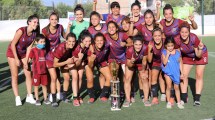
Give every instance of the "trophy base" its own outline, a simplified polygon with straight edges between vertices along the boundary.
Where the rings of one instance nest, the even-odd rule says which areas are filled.
[[[122,109],[118,108],[111,108],[111,111],[120,111]]]

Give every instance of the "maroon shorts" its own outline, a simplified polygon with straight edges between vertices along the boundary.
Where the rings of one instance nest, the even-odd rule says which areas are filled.
[[[53,65],[53,61],[47,60],[46,61],[46,66],[49,70],[49,68],[54,68]]]
[[[196,58],[186,57],[182,57],[183,63],[183,64],[196,65],[204,65],[208,64],[208,52],[204,52],[206,53],[203,53],[201,58]]]
[[[13,58],[15,58],[13,54],[12,50],[10,46],[9,45],[6,53],[6,57]],[[19,54],[17,50],[17,55],[19,59],[22,59],[26,57],[26,54]]]
[[[133,65],[139,70],[137,71],[141,71],[143,68],[142,64],[137,64]]]
[[[40,84],[46,86],[48,83],[48,78],[47,74],[34,74],[33,76],[32,85],[35,86],[39,86]]]

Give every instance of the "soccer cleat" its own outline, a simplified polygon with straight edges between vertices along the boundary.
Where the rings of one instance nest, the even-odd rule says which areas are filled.
[[[166,101],[166,95],[165,94],[161,94],[160,102],[161,101]]]
[[[78,99],[74,99],[73,102],[73,106],[80,106],[79,100]]]
[[[171,109],[172,107],[171,103],[169,101],[166,106],[167,109]]]
[[[178,102],[180,103],[177,103],[177,107],[180,109],[184,109],[183,103],[182,102]]]
[[[42,105],[41,104],[40,100],[36,100],[36,101],[35,105],[38,106]]]
[[[200,106],[201,105],[200,101],[195,101],[193,105],[194,106]]]
[[[15,100],[16,104],[16,106],[21,106],[22,104],[20,96],[16,96]]]
[[[102,97],[101,96],[100,101],[105,102],[109,101],[108,100],[108,98],[106,97]]]
[[[131,104],[132,103],[126,100],[123,104],[123,107],[130,107]]]
[[[47,99],[42,102],[47,105],[51,104],[51,102]]]
[[[51,102],[52,107],[58,107],[59,106],[57,102],[53,102],[52,104]]]
[[[159,103],[159,101],[157,97],[153,97],[151,104],[154,105],[160,104]]]
[[[27,103],[34,104],[36,103],[36,100],[34,99],[32,94],[28,95],[27,94],[26,101]]]
[[[95,99],[94,98],[90,98],[88,101],[89,104],[91,104],[95,102]]]
[[[151,106],[151,104],[149,100],[145,100],[147,101],[142,101],[144,102],[144,106],[149,107]]]

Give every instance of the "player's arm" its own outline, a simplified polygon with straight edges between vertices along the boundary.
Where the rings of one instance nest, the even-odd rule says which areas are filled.
[[[82,59],[84,55],[81,51],[81,49],[79,53],[78,52],[78,57],[75,63],[77,65],[75,66],[80,66],[82,62]]]
[[[160,18],[160,10],[161,4],[162,3],[158,2],[157,1],[156,6],[157,11],[156,18],[155,18],[157,22]]]
[[[149,42],[148,47],[148,52],[147,50],[148,54],[147,59],[149,63],[151,63],[153,58],[153,51],[152,46]]]
[[[64,29],[62,25],[62,36],[65,40],[66,38],[66,36],[70,33],[70,29],[72,25],[69,21],[67,28],[65,33]]]
[[[195,22],[194,17],[195,16],[191,15],[188,17],[191,23],[190,27],[191,25],[191,29],[192,29],[196,30],[198,27],[197,23]]]
[[[194,48],[195,53],[198,58],[201,58],[202,56],[204,45],[201,41],[200,42],[197,48]]]
[[[162,54],[162,62],[164,66],[168,63],[169,55],[170,57],[170,51],[169,53],[168,50],[166,55]]]
[[[20,38],[23,33],[21,30],[18,30],[15,34],[15,35],[11,43],[11,47],[14,57],[16,61],[17,66],[20,66],[21,65],[19,61],[18,55],[17,54],[16,45],[18,42]]]
[[[94,55],[94,50],[92,44],[89,49],[90,54],[88,54],[88,66],[91,68],[93,68],[95,59],[96,57],[95,53]]]
[[[132,42],[131,38],[129,38],[126,40],[127,44],[126,42],[126,47],[132,46],[133,44],[133,40]]]
[[[74,64],[74,60],[72,56],[72,58],[68,58],[66,61],[60,62],[59,63],[59,59],[55,57],[54,60],[53,66],[57,68],[57,67],[61,67],[69,64]]]

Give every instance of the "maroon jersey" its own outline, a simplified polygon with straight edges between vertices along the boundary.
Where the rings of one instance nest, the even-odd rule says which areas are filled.
[[[182,57],[188,57],[195,58],[196,56],[194,48],[197,48],[200,42],[200,41],[196,35],[192,33],[190,33],[189,40],[188,44],[183,43],[183,41],[181,39],[180,35],[178,35],[175,37],[174,38],[174,39],[176,43],[175,47],[176,49],[180,48],[182,55]],[[207,49],[205,45],[204,44],[203,52],[202,50],[203,54],[206,53],[207,53]]]
[[[47,44],[46,44],[49,50],[51,50],[57,46],[61,41],[60,40],[61,36],[63,36],[63,33],[64,29],[62,25],[58,24],[57,27],[57,29],[55,33],[53,35],[50,31],[48,27],[48,30],[46,27],[42,29],[43,36],[44,34],[47,39]]]
[[[162,40],[162,47],[159,49],[156,48],[155,43],[154,41],[150,41],[149,44],[153,46],[152,48],[153,54],[152,62],[152,66],[161,67],[161,59],[162,51],[164,48],[164,40]]]
[[[107,25],[109,21],[113,21],[117,23],[120,28],[122,28],[121,23],[121,22],[125,16],[123,15],[119,15],[118,18],[115,19],[112,14],[108,14],[106,22]]]
[[[90,26],[88,29],[88,30],[94,39],[94,37],[98,32],[105,34],[106,32],[107,34],[107,25],[105,24],[101,24],[102,28],[100,30],[96,30],[94,26]]]
[[[88,52],[88,56],[92,56],[90,55],[94,54],[96,55],[96,58],[94,62],[94,65],[99,65],[97,66],[102,67],[106,65],[107,65],[108,58],[109,54],[110,47],[106,42],[102,50],[100,51],[97,50],[95,46],[96,45],[92,45],[94,50],[94,53],[92,53],[89,49]]]
[[[59,63],[60,62],[66,61],[68,58],[72,57],[72,56],[71,52],[72,54],[72,49],[68,49],[67,51],[66,46],[66,42],[63,42],[59,44],[46,55],[46,60],[52,61],[53,62],[55,57],[59,59]]]
[[[81,53],[85,54],[84,55],[82,59],[82,61],[87,62],[87,55],[89,48],[84,47],[83,49],[80,44],[78,45],[77,46],[74,50],[73,52],[72,50],[72,56],[76,57],[77,59],[78,57],[78,55],[81,50]]]
[[[136,27],[145,22],[144,16],[140,16],[138,21],[134,23],[134,27]]]
[[[152,31],[148,30],[148,28],[144,25],[140,24],[140,25],[135,28],[142,34],[142,35],[144,39],[144,44],[148,45],[149,42],[152,41],[153,37],[152,36]]]
[[[180,19],[174,19],[173,23],[169,26],[166,26],[166,22],[165,19],[162,19],[160,22],[160,23],[163,27],[163,31],[166,37],[174,37],[179,34],[179,28],[181,25],[181,24],[185,22],[186,21],[184,21]]]
[[[29,55],[29,58],[31,58],[33,62],[32,63],[32,70],[34,75],[42,74],[46,74],[47,73],[46,64],[45,56],[46,54],[46,50],[44,49],[39,49],[36,47],[34,48],[32,48]]]
[[[131,59],[132,57],[136,59],[135,60],[134,64],[142,64],[142,61],[143,57],[147,55],[148,53],[148,49],[147,45],[143,45],[142,48],[138,54],[138,56],[136,53],[133,46],[129,47],[126,51],[126,59]]]
[[[27,46],[28,48],[36,37],[36,32],[32,32],[32,35],[30,36],[27,35],[27,27],[22,27],[20,28],[16,31],[21,30],[22,32],[22,34],[16,45],[17,55],[19,59],[21,59],[25,57],[27,50]],[[11,46],[11,42],[8,47],[7,53],[7,57],[13,57],[14,59],[14,56],[12,52]]]
[[[110,36],[109,34],[105,34],[106,39],[107,43],[110,47],[110,49],[109,60],[113,60],[114,59],[119,63],[125,63],[126,58],[125,54],[126,50],[126,46],[124,47],[123,47],[119,44],[122,42],[126,42],[126,41],[128,38],[127,34],[123,33],[124,32],[119,32],[118,34],[118,38],[117,40],[113,40]]]

